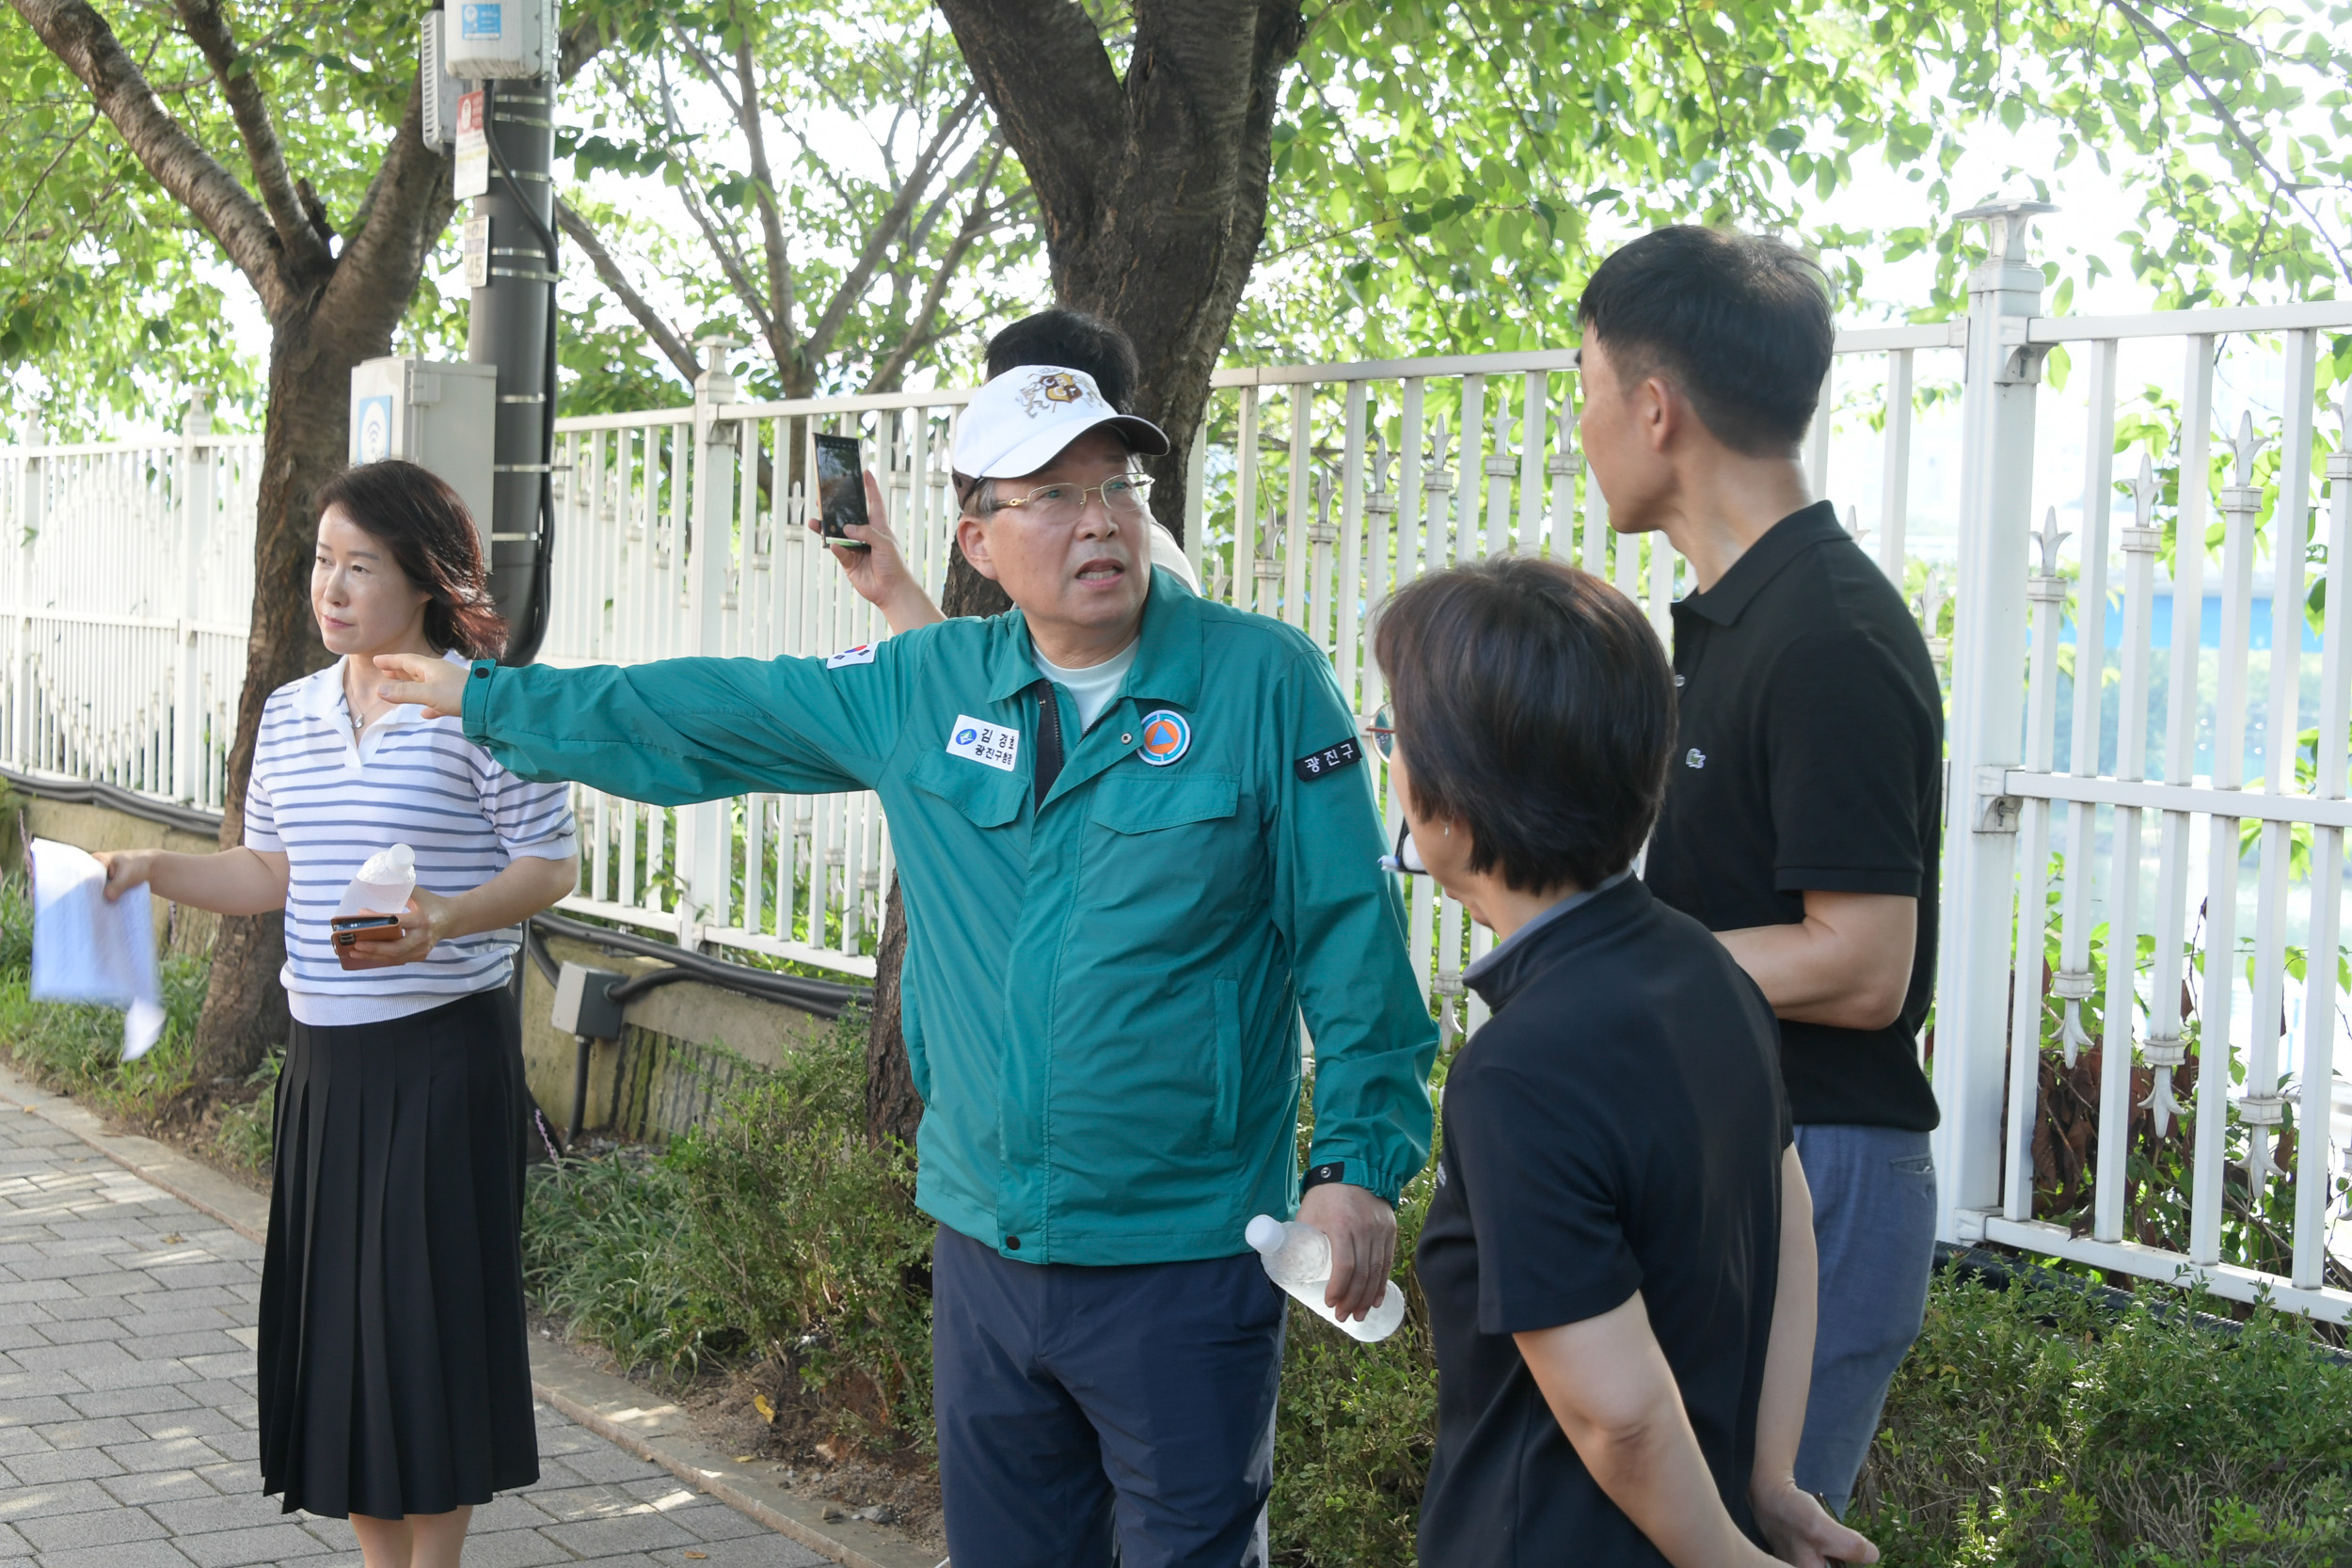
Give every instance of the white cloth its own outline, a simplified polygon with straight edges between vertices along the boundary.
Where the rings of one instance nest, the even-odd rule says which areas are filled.
[[[1069,691],[1078,711],[1081,733],[1090,728],[1104,710],[1119,696],[1139,650],[1139,637],[1132,641],[1120,653],[1098,665],[1080,668],[1066,668],[1048,661],[1032,643],[1032,660],[1041,674]]]
[[[166,1022],[149,891],[141,884],[110,904],[103,898],[104,869],[91,855],[73,846],[35,838],[31,844],[34,905],[34,937],[29,987],[32,999],[48,1002],[97,1004],[126,1009],[123,1059],[142,1056],[159,1039]]]

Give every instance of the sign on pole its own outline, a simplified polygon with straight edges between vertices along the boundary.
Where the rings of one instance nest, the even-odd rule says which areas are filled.
[[[489,160],[484,118],[484,92],[478,88],[461,95],[457,103],[453,195],[458,200],[484,196],[488,192]]]

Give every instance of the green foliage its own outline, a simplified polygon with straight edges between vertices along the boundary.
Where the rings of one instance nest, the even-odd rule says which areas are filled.
[[[886,0],[850,8],[805,0],[715,5],[703,0],[596,1],[566,18],[595,17],[617,40],[570,88],[557,150],[572,169],[566,196],[680,339],[723,330],[758,349],[740,379],[749,394],[767,397],[897,388],[913,369],[977,359],[975,329],[1028,307],[1041,278],[1025,177],[1003,147],[944,19],[924,0]],[[564,359],[577,378],[565,401],[566,413],[658,406],[682,401],[673,368],[646,352],[633,320],[596,303],[569,333]],[[566,249],[568,275],[590,287],[591,272],[575,249]],[[768,160],[765,180],[751,154],[751,125]],[[771,215],[780,243],[766,243]]]
[[[904,1146],[869,1143],[865,1131],[864,1020],[847,1016],[823,1044],[795,1053],[774,1074],[759,1075],[726,1100],[718,1117],[677,1142],[669,1158],[685,1185],[689,1274],[727,1305],[734,1322],[760,1347],[868,1419],[928,1437],[930,1384],[928,1268],[933,1224],[913,1207],[914,1156]]]
[[[1406,1320],[1390,1338],[1371,1345],[1357,1342],[1296,1304],[1290,1305],[1285,1357],[1277,1417],[1275,1483],[1269,1520],[1271,1544],[1279,1561],[1314,1563],[1320,1568],[1412,1563],[1419,1506],[1436,1437],[1436,1367],[1425,1303],[1409,1265],[1435,1187],[1433,1164],[1405,1190],[1399,1208],[1398,1271],[1407,1297]]]
[[[2352,1556],[2352,1430],[2342,1415],[2352,1396],[2352,1370],[2319,1354],[2308,1323],[2263,1307],[2233,1335],[2197,1316],[2201,1298],[2174,1298],[2161,1319],[2140,1301],[2116,1318],[2092,1298],[2062,1286],[2020,1283],[2002,1292],[1964,1280],[1939,1278],[1931,1295],[1925,1330],[1897,1377],[1851,1522],[1879,1544],[1888,1565],[2005,1564],[2024,1568],[2265,1568],[2341,1562]]]
[[[224,1106],[214,1142],[215,1151],[225,1160],[252,1176],[266,1177],[271,1173],[274,1155],[275,1096],[284,1059],[283,1050],[273,1050],[246,1081],[259,1090],[251,1100]]]
[[[706,1356],[739,1346],[743,1336],[730,1324],[723,1304],[691,1286],[686,1271],[686,1237],[677,1218],[686,1209],[685,1183],[671,1162],[636,1150],[623,1150],[600,1159],[575,1159],[560,1170],[544,1164],[531,1168],[524,1228],[523,1266],[527,1289],[541,1309],[567,1319],[571,1335],[596,1343],[628,1368],[649,1367],[673,1375],[692,1372]]]
[[[1235,339],[1271,356],[1307,358],[1530,348],[1573,341],[1575,293],[1611,237],[1677,220],[1789,231],[1819,245],[1847,297],[1867,299],[1870,266],[1928,250],[1937,261],[1932,317],[1957,309],[1979,238],[1946,216],[2001,189],[2046,193],[2062,169],[2127,188],[2143,201],[2140,228],[2119,237],[2114,263],[2100,250],[2051,263],[2053,309],[2066,311],[2076,285],[2121,267],[2150,284],[2167,305],[2234,302],[2256,286],[2296,298],[2343,284],[2347,154],[2345,8],[2319,0],[2261,12],[2208,0],[2146,8],[2078,0],[2027,9],[1969,3],[1864,10],[1804,0],[1694,7],[1661,0],[1613,8],[1491,0],[1343,0],[1318,12],[1275,133],[1276,194],[1261,272]],[[1808,214],[1873,158],[1913,181],[1918,203],[1882,229],[1837,230]],[[2032,125],[2056,145],[2056,165],[2008,169],[1984,188],[1959,188],[1955,172],[1973,137]]]
[[[176,422],[181,388],[199,388],[216,397],[224,428],[259,425],[264,393],[262,372],[222,325],[229,293],[250,293],[215,243],[141,166],[81,85],[13,12],[0,18],[0,366],[22,413],[40,408],[56,439],[78,439],[122,421]],[[314,189],[345,244],[363,224],[363,198],[405,105],[416,72],[417,13],[409,7],[328,8],[275,4],[231,12],[249,68],[259,78],[290,166]],[[238,180],[251,178],[219,87],[168,7],[115,5],[101,9],[167,109]],[[429,266],[409,314],[412,329],[447,320]]]
[[[864,1022],[851,1018],[772,1073],[754,1072],[725,1098],[714,1117],[654,1159],[638,1150],[533,1170],[525,1226],[525,1276],[534,1300],[625,1363],[678,1375],[747,1350],[790,1367],[844,1418],[871,1432],[893,1430],[928,1443],[930,1393],[928,1261],[933,1225],[912,1207],[912,1153],[868,1143],[864,1131]]]

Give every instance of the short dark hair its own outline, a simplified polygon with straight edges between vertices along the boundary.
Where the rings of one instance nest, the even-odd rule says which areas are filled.
[[[319,515],[339,505],[352,523],[384,545],[408,583],[429,594],[422,630],[435,647],[474,657],[498,657],[504,650],[509,630],[490,594],[476,521],[454,489],[429,469],[405,460],[388,459],[347,468],[322,486],[317,496]]]
[[[1828,279],[1817,262],[1778,239],[1690,226],[1672,226],[1636,239],[1611,254],[1590,277],[1579,300],[1578,320],[1598,339],[1626,387],[1661,370],[1680,388],[1704,424],[1724,445],[1751,455],[1795,453],[1813,417],[1836,344]]]
[[[1009,371],[1029,365],[1050,365],[1085,372],[1093,378],[1102,396],[1118,413],[1130,413],[1140,372],[1138,354],[1131,339],[1116,325],[1089,313],[1057,306],[1008,325],[993,337],[986,349],[986,377],[992,380]]]
[[[1471,869],[1484,873],[1498,866],[1510,888],[1534,892],[1570,882],[1587,890],[1629,864],[1657,818],[1676,733],[1673,675],[1658,636],[1631,600],[1599,578],[1549,560],[1502,555],[1421,578],[1397,592],[1378,614],[1375,654],[1391,691],[1399,747],[1406,752],[1415,813],[1467,824],[1471,839]]]

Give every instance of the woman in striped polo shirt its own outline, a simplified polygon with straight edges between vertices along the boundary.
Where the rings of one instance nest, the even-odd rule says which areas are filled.
[[[463,738],[459,722],[380,700],[373,655],[421,652],[459,660],[500,653],[506,629],[491,604],[475,523],[453,490],[420,466],[390,460],[350,469],[324,487],[310,594],[322,641],[340,660],[273,693],[263,711],[244,811],[243,846],[211,855],[127,850],[107,855],[109,897],[144,880],[166,897],[229,915],[284,911],[286,988],[293,1022],[276,1102],[275,1169],[258,1348],[263,1485],[292,1511],[351,1518],[369,1568],[437,1568],[457,1563],[471,1507],[538,1477],[519,1257],[525,1093],[506,929],[573,890],[577,843],[564,786],[521,782]],[[397,843],[414,848],[417,889],[389,939],[338,950],[328,922],[363,862]]]

